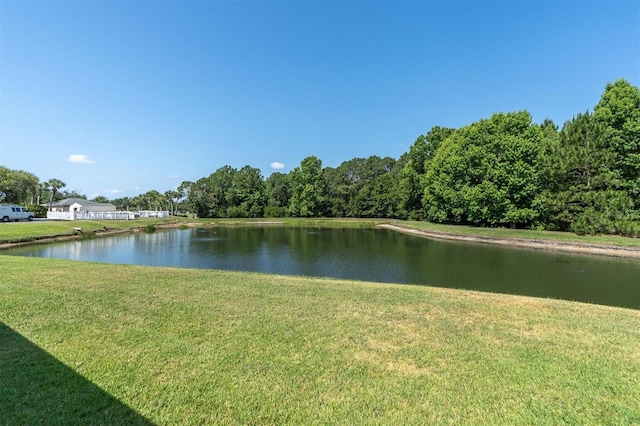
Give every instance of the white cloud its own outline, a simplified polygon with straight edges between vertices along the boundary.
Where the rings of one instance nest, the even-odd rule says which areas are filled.
[[[179,175],[175,174],[172,174],[167,176],[172,179],[176,179],[179,178]]]
[[[104,193],[115,194],[122,192],[122,190],[116,189],[109,189],[104,191],[106,192]]]
[[[279,162],[273,162],[270,164],[271,168],[276,169],[284,169],[285,165]]]
[[[89,164],[94,163],[94,161],[89,159],[86,155],[82,154],[71,154],[69,157],[68,161],[74,163],[82,163]]]

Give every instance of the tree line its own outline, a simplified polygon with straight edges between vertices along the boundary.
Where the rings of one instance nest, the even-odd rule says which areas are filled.
[[[621,79],[607,85],[593,112],[579,113],[560,127],[548,119],[538,125],[527,111],[494,114],[490,117],[457,129],[437,126],[418,138],[399,159],[374,157],[349,159],[336,167],[323,167],[321,160],[315,156],[307,157],[288,174],[277,172],[264,179],[259,169],[247,166],[237,169],[227,165],[194,182],[185,181],[174,191],[150,191],[135,197],[111,200],[121,209],[132,207],[154,209],[162,207],[172,211],[188,211],[205,218],[242,217],[351,217],[425,220],[441,223],[496,227],[529,228],[570,231],[582,234],[618,234],[630,236],[640,236],[640,90]],[[25,186],[20,194],[24,197],[34,189]],[[6,192],[0,168],[0,190]]]

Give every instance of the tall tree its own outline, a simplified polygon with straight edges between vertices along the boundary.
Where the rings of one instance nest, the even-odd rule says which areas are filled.
[[[106,197],[101,195],[97,195],[99,196],[94,197],[92,201],[99,203],[109,203],[109,199]]]
[[[579,114],[564,125],[556,141],[552,141],[541,170],[543,181],[542,201],[549,229],[569,230],[580,234],[617,233],[626,229],[626,218],[633,206],[632,201],[625,189],[619,170],[616,170],[616,153],[606,136],[604,126],[589,113]]]
[[[44,191],[48,190],[48,187],[46,182],[42,182],[38,181],[38,182],[34,187],[34,193],[36,198],[35,200],[35,204],[39,206],[41,203],[42,196]]]
[[[109,202],[114,205],[115,205],[118,210],[123,210],[128,211],[131,206],[132,208],[135,204],[132,200],[132,198],[130,197],[125,196],[108,201]]]
[[[350,213],[349,206],[351,198],[353,197],[352,182],[349,181],[348,175],[344,173],[343,167],[344,163],[337,168],[331,167],[327,167],[323,169],[324,178],[326,183],[326,192],[327,214],[332,217],[347,217]]]
[[[226,165],[218,169],[208,177],[200,179],[190,186],[188,199],[195,212],[198,217],[212,218],[213,217],[227,217],[229,204],[228,202],[229,191],[233,181],[233,177],[238,171],[230,166]]]
[[[194,183],[190,181],[184,181],[177,187],[177,191],[179,195],[177,203],[182,209],[187,210],[193,210],[193,206],[191,204],[189,200],[189,196],[190,190]]]
[[[264,180],[259,169],[251,167],[247,165],[240,169],[233,175],[231,184],[227,196],[228,208],[227,213],[229,217],[258,217],[262,216],[266,201]]]
[[[398,194],[400,198],[399,209],[402,218],[423,219],[425,214],[422,208],[422,199],[424,192],[424,179],[428,162],[434,157],[439,147],[455,130],[450,128],[435,126],[425,135],[420,135],[410,148],[407,154],[407,163],[403,168],[401,173],[398,190]]]
[[[56,196],[56,195],[60,189],[65,187],[66,185],[65,183],[60,180],[54,178],[47,180],[47,186],[51,192],[51,196],[49,202],[49,211],[51,211],[52,204]]]
[[[167,209],[170,213],[171,215],[175,215],[175,208],[177,203],[180,198],[180,193],[177,191],[171,190],[167,190],[164,194],[164,198],[167,204]]]
[[[143,201],[144,207],[149,210],[161,211],[164,199],[163,195],[159,191],[155,190],[151,190],[141,195]]]
[[[140,211],[147,208],[145,204],[145,201],[143,195],[138,195],[131,198],[130,199],[130,205],[136,209],[138,211]]]
[[[336,170],[336,175],[331,177],[331,181],[327,181],[328,187],[328,191],[331,195],[333,205],[331,210],[336,213],[343,211],[339,216],[356,217],[361,216],[361,207],[358,198],[363,188],[367,183],[368,176],[376,174],[367,170],[367,159],[363,158],[354,158],[340,164]]]
[[[13,170],[0,165],[0,191],[5,194],[5,202],[20,204],[28,204],[30,196],[32,199],[35,192],[35,188],[39,180],[38,177],[31,173],[21,170]]]
[[[402,170],[399,183],[398,192],[400,198],[399,209],[401,218],[421,219],[424,215],[422,211],[422,199],[424,191],[422,182],[425,172],[425,162],[435,154],[435,150],[430,151],[427,144],[427,139],[424,135],[420,135],[414,142],[410,148],[406,156],[408,160]]]
[[[74,198],[87,199],[87,196],[75,190],[63,190],[65,191],[60,191],[59,196],[61,199]]]
[[[624,187],[635,202],[636,209],[640,209],[640,90],[623,79],[621,79],[612,84],[608,83],[599,102],[594,108],[594,119],[603,126],[603,136],[615,154],[614,166],[620,173]]]
[[[356,158],[344,162],[336,168],[325,168],[324,173],[327,188],[326,192],[327,212],[331,215],[337,217],[370,217],[374,214],[376,201],[371,194],[380,189],[376,187],[378,178],[391,173],[395,164],[395,159],[388,157],[382,158],[374,155],[367,158]],[[392,191],[391,187],[386,191]]]
[[[291,180],[289,175],[278,172],[274,172],[266,179],[265,186],[267,201],[267,205],[265,208],[265,216],[274,217],[280,217],[285,216],[291,195]]]
[[[530,114],[524,111],[510,114],[495,114],[489,119],[483,120],[458,130],[446,138],[438,148],[433,159],[429,161],[425,176],[424,207],[427,218],[435,222],[464,223],[486,226],[528,226],[535,222],[539,213],[534,207],[534,201],[539,190],[539,180],[537,166],[541,151],[540,146],[540,127],[532,123]]]
[[[377,156],[370,156],[363,163],[360,171],[358,184],[356,185],[357,191],[355,197],[352,201],[353,216],[358,217],[375,217],[379,215],[387,218],[388,210],[387,202],[391,199],[380,193],[383,191],[389,193],[393,192],[391,187],[384,188],[384,185],[391,184],[392,180],[388,178],[396,161],[389,157],[382,158]]]
[[[298,217],[318,217],[326,214],[326,199],[325,195],[326,189],[326,184],[323,173],[321,160],[314,156],[309,156],[302,160],[301,165],[295,168],[291,173],[292,195],[288,209],[288,215]]]

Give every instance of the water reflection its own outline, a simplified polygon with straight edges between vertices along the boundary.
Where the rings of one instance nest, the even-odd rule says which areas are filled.
[[[640,261],[509,248],[499,246],[430,240],[385,230],[369,229],[315,229],[272,227],[221,228],[196,229],[128,235],[39,246],[17,248],[2,252],[8,254],[115,263],[235,270],[295,275],[318,276],[395,283],[406,283],[558,298],[640,309]]]

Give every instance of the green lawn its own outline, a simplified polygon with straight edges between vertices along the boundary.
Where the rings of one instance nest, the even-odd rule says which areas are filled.
[[[111,265],[0,255],[0,424],[87,424],[91,423],[228,424],[627,424],[640,423],[640,311],[560,301],[432,288],[231,272]]]
[[[178,219],[170,218],[166,219],[147,218],[128,221],[124,220],[111,220],[95,221],[91,220],[73,221],[48,221],[18,222],[0,223],[0,244],[4,243],[21,242],[29,242],[40,238],[61,237],[79,234],[76,228],[81,228],[85,235],[109,229],[115,230],[122,229],[144,228],[148,225],[160,225],[164,224],[175,223]]]

